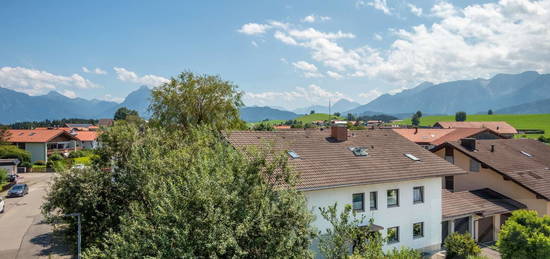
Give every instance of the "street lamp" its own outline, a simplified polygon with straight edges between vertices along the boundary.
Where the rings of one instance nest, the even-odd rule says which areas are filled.
[[[63,216],[70,217],[77,217],[77,226],[78,224],[77,233],[77,259],[80,259],[81,257],[81,214],[79,213],[69,213],[71,214],[66,214]]]

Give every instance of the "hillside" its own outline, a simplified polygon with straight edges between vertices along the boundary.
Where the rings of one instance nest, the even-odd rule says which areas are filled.
[[[367,111],[376,112],[382,112],[387,114],[408,113],[420,110],[425,114],[453,114],[458,111],[465,111],[471,114],[491,109],[495,111],[507,107],[550,98],[550,74],[541,74],[531,71],[518,74],[499,74],[489,79],[480,79],[453,81],[437,84],[423,83],[414,88],[393,95],[385,94],[365,105],[359,106],[351,111],[357,114]]]
[[[334,113],[339,112],[344,113],[355,108],[360,106],[361,104],[356,102],[350,101],[346,99],[341,99],[331,105],[330,113]],[[327,115],[329,111],[328,106],[315,105],[307,107],[299,108],[292,111],[298,114],[308,114],[312,110],[316,112],[317,113],[327,113]]]
[[[510,114],[495,114],[493,115],[467,115],[467,121],[505,121],[517,129],[540,129],[545,130],[545,136],[550,138],[550,114],[524,114],[520,115]],[[433,126],[436,122],[441,121],[455,121],[454,115],[452,116],[425,116],[420,119],[420,126]],[[525,137],[536,138],[540,135],[534,134],[525,135]],[[411,124],[410,118],[399,123],[403,124]]]
[[[550,99],[545,99],[543,100],[536,101],[534,102],[526,103],[505,108],[495,111],[495,113],[500,114],[539,114],[550,113]]]
[[[247,122],[256,122],[261,121],[266,119],[269,120],[289,120],[297,117],[297,114],[289,111],[284,111],[276,109],[269,107],[242,107],[240,110],[240,115],[241,119]]]
[[[328,120],[329,116],[328,114],[324,113],[317,113],[313,114],[305,115],[295,118],[295,120],[301,121],[304,123],[310,123],[314,121],[321,121]],[[343,117],[340,117],[332,115],[331,118],[332,121],[334,119],[339,120],[343,120]]]

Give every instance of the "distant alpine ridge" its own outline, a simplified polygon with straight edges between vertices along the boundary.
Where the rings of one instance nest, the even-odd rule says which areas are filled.
[[[394,95],[385,94],[367,104],[363,105],[344,99],[340,100],[332,105],[331,113],[339,112],[343,115],[350,113],[361,115],[389,114],[399,117],[406,117],[419,109],[425,114],[453,114],[458,111],[465,111],[470,114],[479,113],[485,113],[490,109],[497,113],[521,114],[526,113],[550,113],[550,74],[541,74],[531,71],[518,74],[499,74],[489,79],[483,79],[463,80],[434,84],[427,82]],[[147,110],[151,96],[151,91],[147,86],[143,86],[128,95],[122,103],[118,103],[94,99],[90,100],[79,98],[72,99],[53,91],[41,96],[33,96],[0,87],[0,123],[5,124],[24,121],[35,121],[48,119],[77,118],[112,118],[115,111],[121,107],[137,110],[141,116],[146,118],[150,116]],[[289,120],[313,110],[317,113],[328,113],[328,105],[326,106],[314,106],[288,111],[271,107],[258,107],[254,106],[241,108],[241,118],[248,122],[260,121],[267,119]]]

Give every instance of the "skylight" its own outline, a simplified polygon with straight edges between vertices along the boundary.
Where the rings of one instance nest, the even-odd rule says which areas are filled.
[[[356,156],[368,156],[367,149],[368,148],[360,147],[349,147],[348,149]]]
[[[405,153],[404,155],[410,159],[414,161],[420,161],[420,159],[413,155],[409,153]]]
[[[287,152],[290,157],[291,155],[291,158],[296,159],[301,157],[295,152],[291,150],[288,150]]]
[[[32,132],[28,135],[31,136],[32,136],[36,134],[35,132]]]
[[[520,151],[522,154],[528,157],[532,157],[534,156],[524,151]]]

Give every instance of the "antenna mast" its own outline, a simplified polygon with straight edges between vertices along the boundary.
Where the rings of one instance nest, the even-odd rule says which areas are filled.
[[[328,123],[330,126],[331,122],[331,101],[329,97],[329,108],[328,106],[329,110],[328,119]]]

